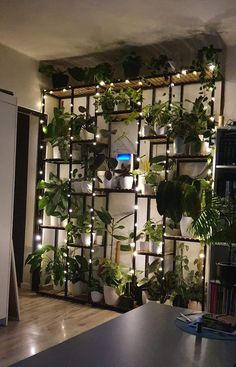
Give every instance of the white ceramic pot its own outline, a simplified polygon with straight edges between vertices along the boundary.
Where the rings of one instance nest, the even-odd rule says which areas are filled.
[[[81,184],[81,189],[83,193],[91,193],[92,191],[92,182],[90,181],[82,181]]]
[[[131,190],[133,186],[133,176],[126,176],[124,177],[120,177],[120,185],[121,189]]]
[[[60,227],[61,226],[61,222],[60,218],[54,216],[50,216],[50,226],[56,227]]]
[[[81,240],[84,246],[89,247],[90,245],[90,233],[81,233]],[[93,243],[95,242],[96,236],[96,232],[93,232]]]
[[[53,159],[61,159],[61,154],[59,150],[58,146],[54,147],[53,148]]]
[[[180,226],[181,234],[183,237],[192,237],[192,235],[190,231],[188,229],[192,223],[193,221],[194,220],[190,217],[184,216],[183,215],[180,222]]]
[[[103,235],[96,235],[96,245],[101,246],[103,243]]]
[[[145,195],[154,195],[154,186],[150,184],[145,183],[143,187],[142,194]]]
[[[49,159],[53,158],[53,149],[51,144],[49,143],[47,143],[46,148],[46,158]]]
[[[154,130],[155,131],[157,135],[165,135],[167,131],[166,132],[166,127],[160,127],[156,124],[155,123]]]
[[[101,183],[98,179],[98,184],[99,188],[110,189],[112,188],[112,183],[113,179],[109,180],[106,179],[105,175],[105,171],[97,171],[97,174],[98,178],[102,181]]]
[[[71,183],[71,188],[75,191],[73,192],[78,193],[82,192],[81,182],[79,181],[75,181]]]
[[[105,302],[107,305],[116,306],[118,304],[119,300],[119,295],[117,293],[116,289],[112,287],[105,285],[104,286],[104,296]]]
[[[140,241],[139,244],[140,251],[144,252],[148,252],[149,250],[149,242],[147,241]]]
[[[68,219],[64,219],[66,220],[61,221],[60,227],[61,226],[65,228],[66,227],[68,223]]]
[[[161,247],[160,243],[155,242],[151,240],[149,240],[149,251],[153,253],[158,254],[158,255],[162,253],[162,245]]]
[[[203,141],[201,147],[201,152],[199,152],[203,155],[206,155],[210,153],[211,150],[209,146],[209,142]]]
[[[91,296],[92,302],[96,303],[100,303],[103,299],[103,294],[97,291],[91,291]]]
[[[81,281],[77,281],[76,283],[69,282],[71,283],[70,286],[71,292],[73,297],[79,296],[84,293],[86,293],[87,289],[87,284],[85,282]]]

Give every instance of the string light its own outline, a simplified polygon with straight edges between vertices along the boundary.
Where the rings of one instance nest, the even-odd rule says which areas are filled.
[[[42,170],[38,172],[40,173],[38,174],[43,175],[43,171]]]
[[[73,104],[71,102],[70,106],[73,107]]]
[[[98,96],[101,94],[98,92],[97,91],[95,95]]]
[[[66,92],[67,91],[65,87],[63,90],[63,92]]]
[[[96,142],[93,142],[94,147],[96,144]]]
[[[41,194],[38,198],[40,201],[42,198]]]
[[[216,66],[214,65],[216,64],[210,63],[208,66],[209,70],[213,72],[214,71]]]
[[[185,69],[184,69],[180,72],[184,75],[188,74],[187,73],[187,70]]]
[[[103,81],[102,80],[99,84],[101,85],[99,86],[105,86],[105,82]]]
[[[70,195],[69,193],[67,196],[68,198],[72,196]]]
[[[42,144],[40,147],[40,149],[43,149],[44,148]]]
[[[137,227],[137,223],[135,223],[135,227]]]
[[[92,208],[91,207],[90,212],[93,212],[95,210]]]
[[[69,211],[71,214],[73,210],[70,208]]]
[[[44,120],[42,118],[40,121],[40,124],[43,124],[44,122]]]
[[[199,256],[199,258],[203,259],[205,257],[204,253],[200,253]]]
[[[89,261],[90,265],[92,263],[92,259],[90,257]]]
[[[110,82],[110,86],[113,87],[114,85],[113,81],[111,84]]]
[[[100,138],[100,134],[96,134],[96,138],[99,139]]]
[[[137,254],[137,251],[134,251],[133,253],[133,257],[134,255],[136,258]]]
[[[54,91],[50,90],[49,94],[53,94],[53,92]]]
[[[67,272],[68,271],[64,270],[64,274],[67,274]]]
[[[181,77],[180,73],[177,73],[176,77],[179,78]]]
[[[35,237],[36,241],[42,240],[41,239],[41,235],[37,234]]]
[[[139,85],[141,86],[143,84],[142,81],[139,81],[138,84]]]
[[[138,205],[134,205],[134,210],[138,210]]]
[[[171,83],[170,86],[173,87],[174,87],[174,83]]]
[[[130,82],[127,78],[125,81],[126,84],[129,84]]]
[[[94,253],[94,249],[91,249],[91,252]]]
[[[72,157],[72,154],[70,154],[69,157]]]
[[[96,194],[94,193],[91,195],[96,196]]]
[[[40,243],[41,244],[37,244],[37,248],[39,249],[42,248],[42,244]]]
[[[71,129],[73,128],[69,127],[69,131],[73,130]]]
[[[197,71],[195,69],[193,72],[194,75],[197,75]]]
[[[138,100],[137,105],[141,105],[141,101],[139,101]]]
[[[130,245],[131,248],[134,248],[135,247],[135,243],[133,242],[131,242]]]
[[[134,274],[134,269],[131,269],[130,272],[130,274]]]
[[[215,101],[215,97],[212,97],[211,99],[214,103]]]
[[[139,162],[140,161],[140,157],[138,157],[135,159]]]
[[[210,175],[212,174],[212,170],[210,169],[209,168],[207,172],[209,176]]]
[[[162,271],[163,270],[162,267],[159,267],[159,271]]]
[[[38,219],[38,223],[41,224],[43,223],[43,221],[40,217],[40,219]]]
[[[140,112],[139,115],[142,116],[143,116],[143,112]]]

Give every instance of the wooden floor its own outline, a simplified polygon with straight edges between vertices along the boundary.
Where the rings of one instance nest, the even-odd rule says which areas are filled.
[[[101,324],[120,315],[112,311],[93,308],[83,305],[70,303],[65,301],[48,298],[37,295],[30,292],[25,291],[20,295],[21,313],[21,322],[11,321],[7,327],[0,327],[0,367],[5,367],[17,361],[24,359],[61,342]]]

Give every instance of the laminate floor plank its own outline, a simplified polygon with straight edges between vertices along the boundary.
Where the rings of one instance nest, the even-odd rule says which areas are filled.
[[[93,308],[86,305],[82,305],[41,296],[25,290],[20,292],[21,321],[10,321],[8,327],[0,327],[0,367],[5,367],[15,362],[33,355],[39,352],[64,341],[74,336],[78,335],[120,315],[113,311]]]

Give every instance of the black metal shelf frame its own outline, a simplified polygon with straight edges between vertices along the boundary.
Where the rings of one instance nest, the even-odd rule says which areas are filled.
[[[61,160],[45,158],[46,150],[46,144],[43,138],[42,126],[48,122],[45,113],[45,98],[47,94],[50,95],[49,91],[44,90],[42,98],[42,118],[39,126],[37,180],[43,177],[45,170],[45,164],[56,164],[58,177],[60,174],[60,164],[68,164],[69,189],[68,202],[68,219],[70,222],[71,214],[71,196],[81,196],[83,199],[83,209],[85,212],[87,196],[91,198],[91,224],[90,247],[70,243],[67,238],[67,255],[69,255],[70,248],[80,248],[83,257],[84,250],[89,251],[89,280],[91,280],[93,269],[92,265],[95,246],[93,244],[94,212],[96,197],[104,197],[107,211],[109,208],[109,196],[116,193],[129,194],[134,194],[134,246],[132,246],[132,266],[130,270],[133,275],[133,281],[135,281],[136,262],[135,259],[137,255],[145,256],[145,272],[147,276],[147,267],[150,256],[159,257],[162,262],[161,270],[163,275],[165,274],[165,256],[173,256],[173,270],[175,271],[176,244],[178,241],[195,242],[200,242],[196,239],[184,238],[180,236],[170,236],[166,235],[166,218],[163,217],[162,254],[156,254],[151,252],[137,251],[136,245],[138,212],[138,203],[140,199],[147,199],[147,220],[150,219],[151,204],[151,200],[155,199],[156,195],[145,195],[137,191],[138,187],[138,176],[134,183],[134,187],[132,190],[102,189],[95,187],[95,171],[92,183],[92,193],[76,193],[71,190],[72,174],[73,164],[80,164],[80,160],[73,160],[73,144],[83,144],[87,146],[94,144],[101,144],[95,134],[93,139],[75,141],[73,138],[73,132],[71,127],[70,132],[70,149],[69,160],[65,162]],[[178,166],[182,162],[203,162],[208,160],[209,156],[192,156],[170,155],[170,145],[174,142],[166,135],[140,137],[141,125],[143,119],[141,103],[138,113],[137,122],[138,127],[137,136],[137,159],[139,162],[140,146],[143,141],[150,141],[149,156],[149,160],[152,156],[152,149],[153,145],[161,144],[165,146],[166,152],[165,175],[165,180],[168,180],[168,175],[169,159],[175,158]],[[64,230],[64,227],[55,227],[42,225],[43,217],[37,206],[37,200],[42,192],[37,191],[36,200],[36,207],[35,211],[36,215],[34,237],[35,249],[37,244],[36,236],[42,238],[42,229],[51,229],[55,231],[54,244],[57,247],[58,235],[58,230]],[[165,83],[169,90],[168,96],[169,108],[171,107],[173,92],[172,74],[169,74]],[[141,80],[138,85],[143,90],[148,89],[152,89],[152,105],[155,101],[156,97],[156,90],[164,86],[143,86]],[[204,308],[205,298],[205,276],[206,254],[206,246],[204,246],[203,282],[202,303]],[[64,295],[64,299],[73,300],[73,297],[68,295],[68,265],[66,265],[66,278]],[[173,240],[173,250],[169,253],[165,253],[165,240]],[[71,113],[74,113],[74,91],[76,87],[70,88]],[[98,246],[104,248],[104,258],[107,254],[107,233],[106,231],[103,246]],[[181,89],[181,98],[180,103],[183,104],[184,85],[190,83],[180,83]],[[212,93],[211,115],[214,116],[214,89]],[[132,111],[115,111],[114,115],[124,115]],[[86,95],[87,107],[87,115],[89,112],[89,99],[93,95]],[[65,97],[53,97],[58,99],[58,106],[61,106],[61,102]],[[97,119],[102,113],[95,112],[95,122],[97,127]],[[107,144],[102,144],[106,148],[110,150],[111,138]],[[38,291],[39,274],[34,289]],[[102,88],[96,85],[95,92],[99,92]],[[88,302],[94,306],[91,301],[89,296]],[[107,128],[111,129],[111,122]],[[221,112],[223,107],[221,102]],[[80,302],[77,298],[76,302]]]

